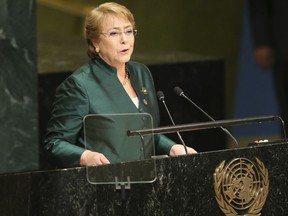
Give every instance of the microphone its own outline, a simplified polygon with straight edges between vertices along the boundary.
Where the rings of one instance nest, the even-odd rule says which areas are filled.
[[[158,91],[157,94],[158,99],[163,103],[166,110],[173,125],[175,126],[174,120],[173,119],[165,102],[165,100],[164,93],[162,91]],[[177,134],[179,139],[180,139],[181,142],[184,147],[186,155],[187,153],[188,155],[187,147],[183,139],[182,138],[182,137],[178,131],[176,131]]]
[[[185,95],[183,90],[179,87],[177,86],[173,89],[174,91],[178,96],[183,97],[187,100],[192,104],[199,110],[208,117],[211,121],[215,121],[215,119],[213,118],[207,113],[196,104],[189,98]],[[234,136],[225,128],[221,126],[220,128],[235,142],[238,147],[238,143]]]

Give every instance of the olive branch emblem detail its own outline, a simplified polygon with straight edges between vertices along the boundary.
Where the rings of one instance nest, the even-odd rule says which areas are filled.
[[[265,203],[269,190],[269,184],[268,171],[265,167],[263,163],[257,157],[256,160],[257,164],[255,165],[252,161],[245,158],[237,158],[232,160],[227,166],[223,160],[215,170],[214,177],[214,185],[215,197],[219,207],[226,216],[236,216],[239,214],[249,216],[261,216],[261,211]]]

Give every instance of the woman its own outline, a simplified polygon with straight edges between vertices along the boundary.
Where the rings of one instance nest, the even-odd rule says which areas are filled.
[[[155,128],[159,123],[159,118],[158,107],[152,77],[149,70],[145,65],[130,61],[134,46],[134,41],[136,33],[134,18],[131,12],[125,7],[116,3],[104,3],[90,12],[86,17],[85,28],[85,33],[88,45],[88,55],[91,59],[89,63],[84,65],[77,70],[60,85],[57,89],[51,118],[48,124],[47,133],[44,141],[46,149],[51,161],[54,161],[59,167],[94,166],[113,162],[126,161],[132,159],[137,159],[137,156],[130,157],[129,155],[138,155],[134,152],[122,153],[122,147],[126,145],[121,137],[113,137],[111,127],[109,132],[98,135],[99,141],[94,147],[85,148],[83,124],[83,119],[90,114],[143,113],[148,113],[152,115]],[[165,136],[161,135],[155,135],[155,148],[157,154],[168,154],[172,156],[184,154],[185,150],[182,145],[176,144]],[[188,148],[188,153],[197,153],[192,148]]]

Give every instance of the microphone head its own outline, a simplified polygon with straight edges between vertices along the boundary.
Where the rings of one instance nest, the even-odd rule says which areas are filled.
[[[158,91],[157,94],[157,96],[160,101],[164,101],[164,97],[165,99],[164,94],[162,91]]]
[[[174,90],[175,93],[179,96],[185,95],[184,94],[183,90],[179,87],[177,86],[176,86],[175,86],[173,90]]]

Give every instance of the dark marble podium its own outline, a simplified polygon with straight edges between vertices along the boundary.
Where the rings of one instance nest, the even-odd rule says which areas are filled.
[[[98,185],[87,183],[86,168],[79,168],[21,173],[1,175],[0,180],[1,189],[0,194],[1,199],[0,210],[2,216],[13,215],[29,216],[60,215],[64,216],[99,215],[103,216],[108,215],[188,215],[206,216],[211,215],[215,216],[225,215],[217,204],[214,188],[214,176],[215,170],[224,160],[227,165],[232,160],[242,158],[253,161],[257,158],[261,161],[268,171],[269,187],[267,199],[260,212],[264,216],[276,216],[287,215],[288,209],[288,168],[288,145],[284,142],[278,142],[238,149],[214,151],[185,156],[160,158],[156,160],[156,179],[153,183],[139,184],[131,184],[131,188],[122,193],[113,184],[105,185]],[[139,165],[139,162],[128,162],[120,165],[127,168]],[[244,211],[237,215],[245,215]],[[141,161],[145,163],[152,160]],[[108,172],[110,165],[106,166]]]

